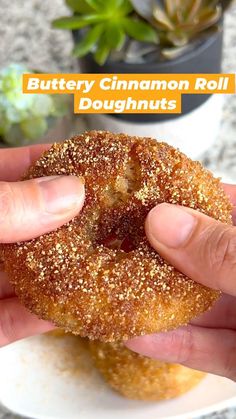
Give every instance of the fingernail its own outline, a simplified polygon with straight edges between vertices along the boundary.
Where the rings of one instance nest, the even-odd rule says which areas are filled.
[[[57,215],[64,214],[62,215],[68,214],[76,210],[81,208],[82,203],[84,199],[84,184],[82,179],[74,176],[53,176],[51,177],[47,177],[36,179],[36,181],[39,185],[42,196],[44,208],[46,212]]]
[[[176,248],[184,245],[190,237],[195,227],[197,221],[193,216],[182,207],[168,204],[161,204],[156,207],[152,209],[147,218],[147,224],[146,224],[148,232],[152,239],[167,247]]]

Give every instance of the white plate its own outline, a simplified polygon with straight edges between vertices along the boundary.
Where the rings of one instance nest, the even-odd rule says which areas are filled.
[[[204,379],[200,385],[186,395],[174,400],[156,403],[130,401],[121,397],[107,387],[96,371],[91,366],[91,362],[85,349],[78,339],[69,336],[62,338],[57,338],[49,336],[43,336],[25,340],[9,346],[0,350],[0,395],[2,404],[10,410],[23,416],[39,419],[121,419],[157,419],[166,418],[191,419],[229,406],[236,405],[236,384],[226,379],[209,375]]]

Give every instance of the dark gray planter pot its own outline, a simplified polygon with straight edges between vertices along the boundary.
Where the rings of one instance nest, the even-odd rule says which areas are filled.
[[[91,54],[79,60],[81,70],[85,73],[96,73],[122,74],[126,73],[141,74],[178,74],[187,73],[191,74],[212,73],[221,73],[223,38],[223,22],[221,23],[219,31],[205,37],[198,43],[194,49],[178,58],[170,61],[162,61],[144,64],[132,64],[121,62],[113,62],[109,60],[102,66],[99,66],[94,60]],[[137,123],[165,121],[170,120],[179,116],[178,114],[140,114],[111,114],[112,117]],[[202,105],[212,95],[194,94],[182,95],[182,115],[187,114]],[[76,41],[80,38],[80,31],[73,31],[73,39]]]
[[[0,150],[2,148],[6,148],[7,146],[2,140],[1,138],[0,141]]]

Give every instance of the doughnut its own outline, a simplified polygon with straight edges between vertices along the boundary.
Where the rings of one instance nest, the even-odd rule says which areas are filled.
[[[72,335],[67,333],[62,329],[56,328],[58,329],[55,329],[51,331],[45,333],[45,335],[52,336],[57,338],[57,337],[59,338],[67,336],[71,336]]]
[[[28,171],[23,179],[57,175],[74,175],[84,178],[86,190],[85,204],[80,214],[61,228],[30,241],[21,243],[0,245],[6,271],[17,295],[23,304],[41,319],[51,321],[58,327],[83,337],[106,342],[121,341],[140,335],[169,330],[188,323],[192,319],[210,308],[219,297],[219,293],[194,282],[178,271],[161,257],[149,244],[145,235],[144,224],[147,214],[155,205],[164,202],[191,207],[225,223],[231,224],[231,205],[218,180],[198,162],[194,162],[179,151],[164,143],[151,139],[99,131],[91,131],[72,138],[62,143],[54,144]]]
[[[126,348],[123,344],[118,342],[108,343],[94,341],[90,341],[89,348],[95,365],[107,383],[115,390],[123,396],[129,399],[151,401],[155,401],[171,399],[180,396],[194,387],[204,378],[205,374],[177,364],[168,364],[139,355]]]

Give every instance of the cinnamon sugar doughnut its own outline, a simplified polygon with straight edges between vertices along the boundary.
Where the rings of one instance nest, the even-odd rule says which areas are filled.
[[[1,246],[6,270],[17,295],[26,307],[41,318],[52,321],[58,326],[81,336],[104,341],[118,341],[145,334],[172,329],[184,324],[211,307],[220,294],[194,282],[168,264],[150,246],[145,236],[144,221],[151,208],[157,204],[167,202],[191,207],[225,223],[231,223],[231,206],[218,180],[213,178],[212,174],[203,168],[200,163],[192,161],[183,154],[168,145],[149,138],[132,137],[122,134],[117,135],[108,132],[92,131],[53,146],[29,170],[24,179],[56,175],[75,175],[84,177],[86,188],[86,200],[82,212],[68,224],[55,231],[28,242]]]
[[[106,381],[112,388],[128,399],[151,401],[155,401],[171,399],[180,396],[199,384],[206,374],[177,364],[170,364],[151,359],[133,352],[127,348],[121,343],[117,342],[111,343],[107,343],[94,341],[89,343],[89,348],[95,365]]]

